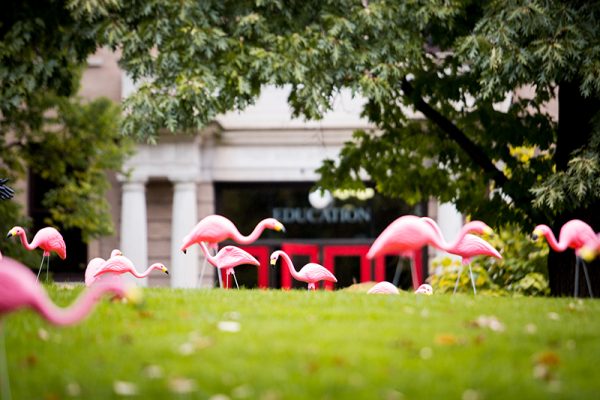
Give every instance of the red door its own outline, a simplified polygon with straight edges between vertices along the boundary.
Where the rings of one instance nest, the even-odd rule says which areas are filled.
[[[371,274],[371,262],[365,257],[370,247],[367,245],[327,245],[323,247],[324,266],[335,275],[336,271],[335,262],[335,257],[343,257],[354,256],[360,258],[360,282],[370,281],[372,279]],[[333,289],[334,284],[330,282],[326,282],[324,287],[328,290]]]

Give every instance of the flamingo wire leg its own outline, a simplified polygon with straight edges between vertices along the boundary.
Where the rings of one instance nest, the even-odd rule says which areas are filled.
[[[476,289],[475,282],[473,276],[471,265],[469,262],[469,270],[471,281],[473,287],[474,293],[475,296],[476,294]]]
[[[587,266],[585,262],[586,261],[581,260],[581,263],[583,268],[584,274],[586,281],[588,290],[590,297],[594,298],[593,297],[593,295],[592,288],[588,273]]]
[[[11,400],[11,395],[9,374],[8,369],[7,363],[6,350],[4,330],[4,326],[3,321],[0,321],[0,364],[1,372],[0,370],[1,388],[1,392],[2,400]]]
[[[233,277],[234,281],[236,285],[236,287],[239,291],[239,287],[236,276],[234,271],[231,272],[233,273],[231,273]]]
[[[397,287],[401,276],[402,270],[402,258],[403,257],[399,256],[396,268],[392,282],[394,285],[395,286]]]
[[[578,297],[579,291],[579,274],[580,258],[578,257],[576,257],[575,273],[574,292],[574,297]]]
[[[199,277],[198,287],[201,288],[203,282],[203,278],[207,264],[207,260],[205,256],[202,267],[201,268],[200,279]]]
[[[198,287],[200,288],[202,285],[203,281],[203,277],[208,263],[207,261],[207,257],[205,254],[203,263],[201,269],[201,270]],[[209,247],[209,252],[212,256],[211,250],[211,247]]]
[[[463,267],[461,264],[458,274],[458,275],[456,280],[453,294],[455,294],[457,290],[458,284],[462,273]]]
[[[221,289],[223,288],[223,284],[222,280],[221,271],[220,269],[217,269],[217,272],[219,280],[219,284]]]
[[[417,290],[421,283],[422,282],[419,282],[416,271],[416,265],[414,261],[414,255],[411,255],[409,259],[412,280],[413,286],[413,290]]]
[[[39,277],[43,267],[44,261],[46,257],[44,256],[43,255],[41,262],[36,279],[36,282],[39,282]]]
[[[47,257],[46,268],[46,282],[48,282],[49,276],[48,277],[49,273],[49,256]]]

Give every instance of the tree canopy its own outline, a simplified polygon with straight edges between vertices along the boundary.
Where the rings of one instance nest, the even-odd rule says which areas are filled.
[[[560,213],[597,201],[600,196],[597,144],[590,120],[597,109],[600,87],[599,3],[586,1],[444,1],[432,0],[396,1],[341,0],[331,1],[154,1],[112,2],[77,0],[70,2],[73,13],[83,20],[106,16],[99,30],[103,42],[122,50],[122,65],[139,83],[139,90],[127,100],[124,133],[153,141],[161,127],[176,132],[200,128],[222,112],[245,107],[256,99],[263,85],[291,85],[290,102],[296,115],[317,119],[330,109],[337,92],[346,87],[369,100],[363,112],[377,127],[372,131],[356,133],[353,141],[344,146],[340,161],[327,160],[321,169],[323,187],[362,187],[361,172],[367,172],[379,191],[415,202],[434,196],[443,201],[454,201],[462,211],[494,223],[513,221],[530,225],[535,221],[552,221]],[[563,86],[576,88],[573,102],[592,103],[579,133],[567,132],[569,139],[561,139],[559,125],[543,107]],[[528,86],[536,90],[529,98],[515,96],[517,89]],[[512,95],[509,109],[500,109],[497,105]],[[419,111],[421,118],[408,118],[407,110]]]

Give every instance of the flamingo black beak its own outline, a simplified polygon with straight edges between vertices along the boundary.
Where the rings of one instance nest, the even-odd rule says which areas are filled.
[[[188,250],[184,249],[181,251],[185,254],[188,252],[186,251]]]
[[[9,232],[6,237],[6,239],[8,239],[12,237],[13,236],[12,232]]]

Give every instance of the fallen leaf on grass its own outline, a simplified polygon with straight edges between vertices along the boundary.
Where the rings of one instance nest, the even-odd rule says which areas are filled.
[[[218,328],[220,331],[227,332],[239,332],[241,328],[241,326],[239,322],[235,321],[220,321],[218,324]]]
[[[70,396],[73,397],[77,397],[81,395],[81,388],[79,384],[75,382],[70,382],[72,383],[68,383],[65,389],[66,393]]]
[[[495,316],[491,316],[481,315],[476,320],[468,322],[468,326],[478,328],[487,328],[493,331],[498,332],[505,332],[505,326]]]
[[[547,315],[550,320],[552,320],[556,321],[560,320],[560,317],[558,313],[554,312],[549,312]]]
[[[452,334],[438,334],[434,339],[434,343],[438,345],[446,346],[450,346],[459,344],[460,343],[464,341],[459,339],[459,338]]]
[[[211,400],[230,400],[230,399],[227,395],[223,394],[215,394],[208,399]]]
[[[536,333],[537,331],[537,327],[535,324],[531,323],[530,323],[526,325],[524,329],[527,334],[531,334],[532,335]]]
[[[545,381],[551,382],[556,380],[555,376],[555,372],[557,368],[560,364],[560,357],[555,352],[551,351],[546,351],[534,355],[533,362],[534,360],[533,374],[534,378]]]
[[[31,368],[37,365],[38,361],[38,359],[36,355],[34,354],[28,354],[23,361],[23,364],[27,367]]]
[[[49,333],[45,329],[41,328],[39,329],[38,330],[38,338],[43,341],[48,341],[49,337]]]
[[[185,394],[190,393],[197,390],[197,385],[195,381],[191,379],[180,377],[174,377],[168,380],[168,384],[169,390],[174,393],[181,394]]]
[[[462,400],[478,400],[483,398],[482,394],[478,391],[473,389],[468,389],[463,392],[462,396]]]
[[[234,398],[249,398],[254,396],[254,390],[251,386],[246,384],[247,385],[242,385],[237,387],[233,389],[231,393]]]
[[[115,381],[113,384],[113,389],[116,394],[122,396],[134,396],[138,394],[138,388],[136,384],[131,382],[121,381]]]
[[[150,364],[152,365],[148,365],[143,369],[143,373],[147,378],[152,379],[157,379],[162,378],[163,374],[163,369],[158,365]]]

